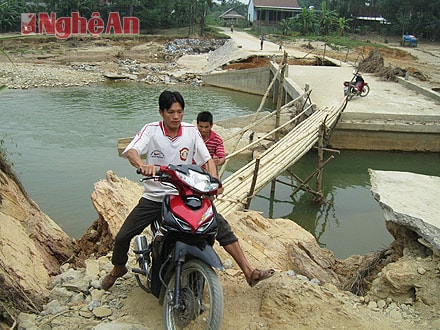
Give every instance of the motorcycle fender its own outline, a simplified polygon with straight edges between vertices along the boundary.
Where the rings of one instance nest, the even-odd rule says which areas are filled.
[[[177,241],[175,245],[175,251],[174,256],[175,258],[174,262],[177,262],[180,258],[185,256],[189,254],[203,261],[207,264],[219,270],[223,271],[225,270],[220,259],[212,247],[204,241],[197,245],[190,245],[180,241]]]

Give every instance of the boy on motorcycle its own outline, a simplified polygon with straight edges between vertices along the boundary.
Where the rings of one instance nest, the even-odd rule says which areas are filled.
[[[195,126],[182,121],[184,113],[185,101],[179,92],[163,91],[159,98],[159,112],[163,121],[146,124],[136,135],[121,155],[129,160],[132,166],[140,170],[144,176],[154,176],[156,170],[155,165],[184,164],[190,164],[194,161],[197,165],[205,165],[207,172],[217,178],[216,166],[199,132]],[[166,195],[175,192],[172,188],[157,181],[149,180],[144,182],[144,192],[139,202],[127,217],[115,238],[112,260],[114,266],[110,273],[104,278],[101,284],[102,289],[107,290],[111,288],[117,279],[127,273],[126,264],[128,260],[128,253],[132,238],[142,233],[143,230],[161,216],[161,203]],[[244,255],[237,238],[226,220],[218,213],[218,233],[216,238],[220,244],[235,260],[243,272],[249,285],[252,287],[260,281],[271,277],[274,273],[274,269],[260,270],[252,267]],[[146,158],[145,163],[141,158],[144,154]]]

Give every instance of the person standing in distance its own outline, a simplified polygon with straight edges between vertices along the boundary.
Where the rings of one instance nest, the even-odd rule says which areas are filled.
[[[208,173],[216,178],[216,167],[214,162],[211,158],[198,130],[194,125],[182,122],[184,113],[185,102],[180,92],[163,91],[159,97],[159,114],[163,117],[161,121],[147,124],[139,131],[120,156],[127,158],[131,165],[140,171],[145,176],[154,176],[156,172],[155,165],[184,164],[190,164],[194,161],[197,165],[205,165]],[[127,217],[115,238],[112,260],[114,267],[101,283],[101,288],[107,290],[111,288],[117,279],[127,273],[128,252],[132,238],[139,234],[156,219],[161,218],[161,205],[165,195],[176,192],[173,188],[157,181],[149,180],[144,182],[144,192],[138,203]],[[237,238],[224,218],[218,213],[218,232],[216,238],[220,244],[235,260],[243,272],[249,285],[254,286],[260,281],[271,277],[274,273],[274,269],[260,270],[252,267],[244,255]],[[145,163],[140,157],[145,156]]]

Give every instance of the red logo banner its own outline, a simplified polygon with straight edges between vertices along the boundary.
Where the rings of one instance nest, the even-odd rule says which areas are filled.
[[[53,35],[61,39],[66,39],[73,35],[79,35],[90,34],[98,36],[103,33],[108,35],[109,34],[128,35],[139,34],[140,30],[140,20],[136,17],[123,17],[122,20],[118,12],[110,12],[107,21],[103,20],[99,12],[93,12],[89,20],[79,15],[79,12],[72,12],[70,17],[61,17],[57,18],[55,13],[47,14],[49,13],[21,13],[21,35],[38,34]]]

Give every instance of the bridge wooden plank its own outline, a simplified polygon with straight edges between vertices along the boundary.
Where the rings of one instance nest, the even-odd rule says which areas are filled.
[[[260,160],[259,174],[255,184],[254,195],[260,191],[270,182],[275,179],[278,175],[291,166],[313,147],[318,142],[320,125],[325,122],[326,126],[330,129],[335,126],[340,114],[344,108],[343,104],[337,108],[322,108],[318,109],[310,116],[295,127],[285,136],[261,155]],[[246,202],[253,177],[255,166],[255,160],[253,160],[224,180],[225,192],[216,200],[216,207],[219,212],[226,216],[230,213],[236,210],[242,210]]]

